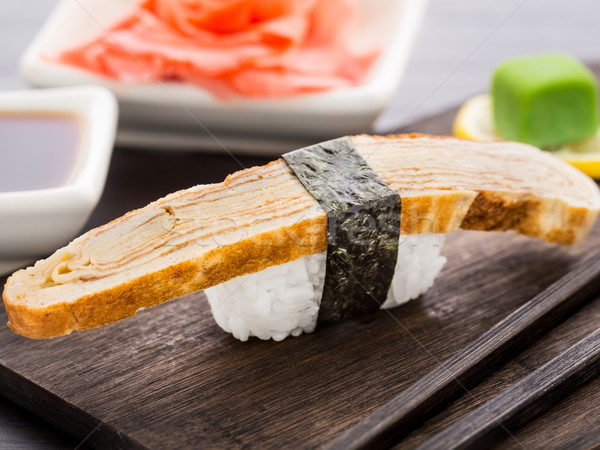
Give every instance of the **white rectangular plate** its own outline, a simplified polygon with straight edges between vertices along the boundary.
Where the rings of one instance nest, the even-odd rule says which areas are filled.
[[[282,99],[237,99],[225,102],[216,99],[203,89],[189,84],[172,82],[145,84],[128,84],[107,79],[73,67],[51,61],[43,56],[55,55],[63,50],[84,42],[101,33],[126,13],[135,0],[61,0],[21,59],[21,74],[31,84],[38,87],[67,86],[85,84],[98,84],[108,87],[117,95],[120,107],[120,122],[117,143],[150,148],[177,148],[227,150],[267,155],[276,155],[300,146],[344,135],[365,132],[392,98],[398,87],[426,6],[426,0],[359,0],[361,24],[359,32],[366,41],[376,39],[383,43],[382,52],[364,83],[354,87],[321,93],[303,95]]]

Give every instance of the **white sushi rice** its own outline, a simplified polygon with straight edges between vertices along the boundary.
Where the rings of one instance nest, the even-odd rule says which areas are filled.
[[[401,235],[400,240],[396,266],[387,299],[381,307],[385,309],[396,307],[418,297],[431,288],[435,279],[447,261],[440,253],[445,240],[445,234],[414,234],[412,235]]]
[[[315,330],[324,282],[326,253],[322,253],[304,257],[284,264],[269,267],[259,272],[234,278],[222,284],[206,289],[205,293],[209,301],[213,315],[218,325],[238,339],[245,341],[251,336],[279,341],[290,335],[297,336],[304,332],[311,332]]]
[[[217,324],[238,339],[245,341],[251,336],[279,341],[290,335],[297,336],[305,332],[313,332],[316,326],[325,275],[326,253],[321,253],[304,257],[284,264],[273,266],[259,272],[234,278],[224,283],[205,290],[210,305]],[[392,308],[417,297],[429,289],[447,260],[440,253],[444,240],[444,235],[439,234],[401,235],[396,268],[387,298],[381,308]]]

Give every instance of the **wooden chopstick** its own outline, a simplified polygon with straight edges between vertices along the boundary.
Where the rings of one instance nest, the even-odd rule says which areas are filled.
[[[467,415],[421,444],[418,449],[423,450],[480,448],[483,443],[489,444],[495,438],[507,436],[504,430],[515,429],[537,415],[598,374],[600,367],[600,327],[560,355],[550,361],[492,399],[476,408]]]
[[[331,449],[347,449],[380,448],[391,445],[394,441],[411,431],[413,427],[426,419],[431,412],[450,402],[456,395],[479,381],[490,371],[499,366],[513,353],[527,346],[585,301],[600,291],[600,254],[579,263],[567,274],[426,375],[370,414],[324,447]]]

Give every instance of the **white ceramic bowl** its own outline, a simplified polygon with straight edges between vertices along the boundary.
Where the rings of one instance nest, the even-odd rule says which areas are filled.
[[[77,152],[75,168],[64,185],[52,188],[9,192],[0,192],[0,275],[9,272],[50,253],[67,243],[79,233],[99,200],[104,186],[114,142],[118,113],[117,102],[112,93],[104,88],[96,86],[78,87],[41,90],[9,91],[0,91],[0,114],[19,113],[66,113],[80,119],[82,133]]]
[[[364,83],[351,88],[274,100],[239,99],[225,103],[214,98],[202,89],[188,84],[168,82],[157,84],[134,85],[112,81],[79,69],[49,61],[42,55],[52,55],[86,41],[101,33],[124,13],[135,0],[61,0],[38,35],[23,55],[21,62],[21,75],[33,85],[43,87],[85,84],[101,84],[111,89],[119,99],[121,120],[117,140],[121,143],[157,147],[178,147],[244,150],[257,154],[274,155],[300,146],[343,135],[364,132],[392,98],[398,87],[417,31],[426,6],[426,0],[359,0],[361,25],[357,32],[363,42],[382,42],[382,53]]]

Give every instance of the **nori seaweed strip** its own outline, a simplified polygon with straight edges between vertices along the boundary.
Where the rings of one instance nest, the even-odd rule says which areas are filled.
[[[318,323],[330,323],[367,314],[376,311],[386,299],[396,264],[400,231],[401,201],[399,195],[384,183],[355,149],[349,137],[343,137],[291,152],[282,156],[311,195],[318,201],[328,215],[326,272],[323,292],[318,319]]]

